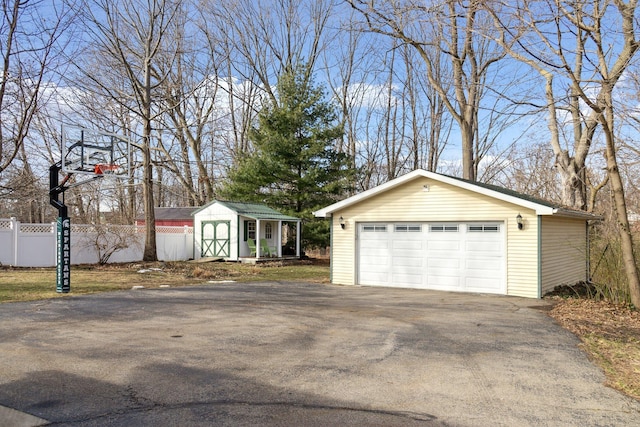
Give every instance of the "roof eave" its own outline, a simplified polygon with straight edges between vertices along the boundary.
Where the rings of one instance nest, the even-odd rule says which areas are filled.
[[[257,215],[253,215],[250,213],[244,213],[236,212],[237,215],[256,220],[265,221],[294,221],[299,222],[302,220],[299,218],[281,216],[283,217],[276,217]]]
[[[582,211],[578,211],[562,208],[555,208],[553,214],[557,216],[562,217],[580,219],[589,220],[600,221],[604,219],[602,216],[587,212]]]

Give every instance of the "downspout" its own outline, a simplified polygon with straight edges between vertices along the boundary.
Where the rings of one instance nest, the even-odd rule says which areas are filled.
[[[537,271],[538,279],[538,289],[537,294],[538,292],[537,298],[540,299],[542,298],[542,216],[538,214],[537,219],[537,255],[538,273]]]
[[[256,234],[255,238],[256,248],[256,259],[259,259],[262,250],[260,242],[261,234],[260,219],[256,218]]]
[[[333,221],[334,219],[333,214],[330,218],[330,255],[329,253],[330,259],[330,283],[333,283],[333,252],[334,246],[333,248],[334,232]]]
[[[198,233],[196,224],[200,224],[196,220],[195,215],[194,218],[193,229],[192,250],[192,259],[194,260],[199,259],[199,256],[196,256],[197,252],[196,253],[197,239],[197,233]]]
[[[301,243],[302,229],[301,231],[302,225],[302,221],[298,219],[297,223],[296,232],[296,257],[300,259],[301,257]]]
[[[237,246],[236,251],[236,257],[235,261],[240,261],[240,245],[243,237],[241,234],[241,223],[244,223],[243,222],[240,217],[240,215],[236,215],[237,232],[236,239],[237,243],[236,246]]]

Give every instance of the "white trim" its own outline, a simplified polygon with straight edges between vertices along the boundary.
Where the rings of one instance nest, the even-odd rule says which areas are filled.
[[[418,169],[373,188],[365,191],[314,212],[312,213],[317,217],[331,217],[333,213],[340,210],[413,180],[422,177],[430,179],[481,194],[525,208],[536,211],[536,215],[555,215],[588,219],[597,219],[598,217],[589,213],[551,207],[497,191],[454,178],[421,169]]]

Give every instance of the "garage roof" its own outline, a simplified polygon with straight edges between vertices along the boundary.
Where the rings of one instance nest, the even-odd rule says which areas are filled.
[[[534,210],[537,215],[553,215],[591,220],[602,219],[598,216],[584,211],[567,208],[557,204],[493,185],[470,181],[455,177],[431,172],[422,169],[418,169],[397,178],[314,212],[315,217],[330,217],[335,212],[406,183],[419,178],[426,178],[451,185],[530,209]]]

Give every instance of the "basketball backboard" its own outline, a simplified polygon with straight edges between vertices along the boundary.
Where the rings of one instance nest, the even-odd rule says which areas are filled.
[[[79,127],[65,126],[62,129],[62,153],[61,168],[63,172],[68,173],[126,178],[130,176],[130,142],[122,136]]]

